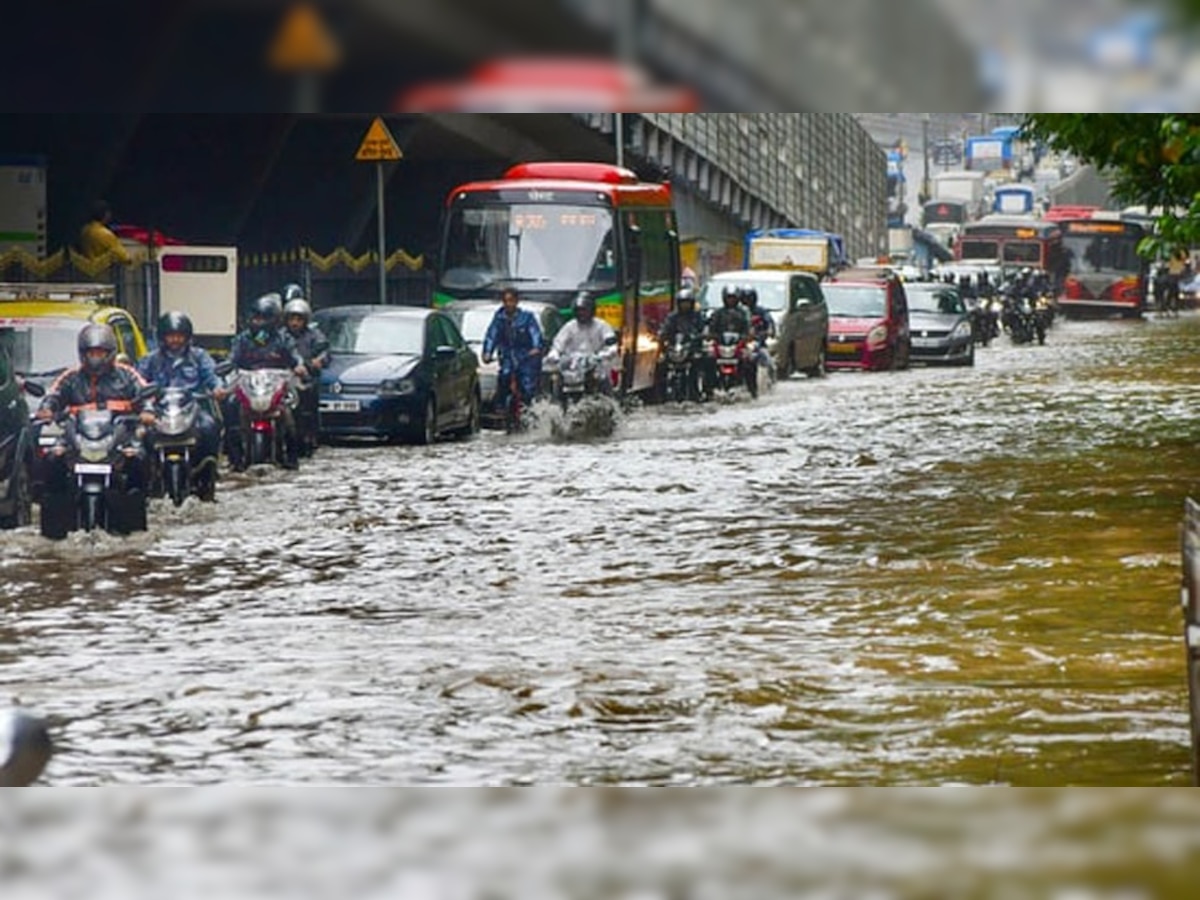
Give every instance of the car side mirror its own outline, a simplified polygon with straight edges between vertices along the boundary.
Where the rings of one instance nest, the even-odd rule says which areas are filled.
[[[457,351],[453,346],[445,345],[439,345],[435,350],[435,357],[443,360],[452,359],[457,355]]]

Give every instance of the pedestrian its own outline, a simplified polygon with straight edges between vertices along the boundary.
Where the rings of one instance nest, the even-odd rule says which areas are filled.
[[[84,225],[80,234],[80,247],[82,254],[90,259],[97,259],[109,254],[123,264],[132,264],[132,258],[128,251],[110,227],[112,216],[111,210],[107,202],[99,200],[93,206],[89,220]]]

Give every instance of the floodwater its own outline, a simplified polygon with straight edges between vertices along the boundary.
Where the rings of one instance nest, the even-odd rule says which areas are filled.
[[[793,379],[758,399],[692,408],[631,410],[608,439],[562,442],[542,432],[420,447],[325,447],[297,473],[269,471],[225,478],[216,506],[153,504],[150,533],[129,538],[82,535],[51,544],[29,529],[0,535],[0,690],[50,717],[59,748],[44,777],[46,784],[761,785],[1185,785],[1190,778],[1177,533],[1185,496],[1200,495],[1200,318],[1169,321],[1058,323],[1044,347],[1012,347],[1005,339],[978,353],[975,369],[833,374],[822,380]]]

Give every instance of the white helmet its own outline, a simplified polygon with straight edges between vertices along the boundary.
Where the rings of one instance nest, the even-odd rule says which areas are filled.
[[[285,321],[288,317],[296,315],[302,316],[307,324],[310,321],[312,313],[311,307],[306,300],[301,297],[297,297],[288,301],[284,307],[283,313]]]

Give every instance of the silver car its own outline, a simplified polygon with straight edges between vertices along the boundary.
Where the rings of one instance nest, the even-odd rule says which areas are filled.
[[[441,309],[454,320],[461,334],[480,361],[478,370],[484,421],[491,419],[490,412],[495,394],[499,363],[495,360],[486,364],[482,363],[483,343],[488,328],[497,310],[503,308],[499,300],[456,300],[444,305]],[[547,347],[564,322],[563,316],[553,303],[521,300],[519,306],[537,316]]]
[[[813,377],[824,376],[829,315],[825,299],[818,278],[806,272],[768,269],[726,271],[716,274],[706,283],[700,298],[700,310],[707,316],[723,305],[722,296],[726,288],[754,288],[759,305],[769,311],[775,322],[777,337],[773,352],[779,377],[786,378],[798,371]]]

